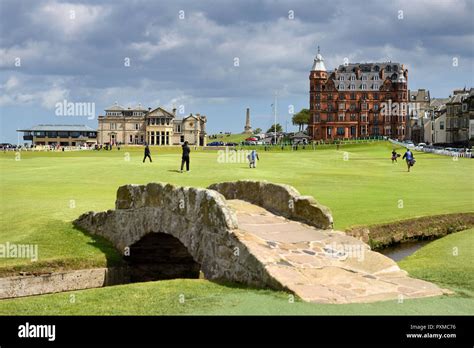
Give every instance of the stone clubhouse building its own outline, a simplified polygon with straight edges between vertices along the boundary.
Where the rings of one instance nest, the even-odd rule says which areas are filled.
[[[405,139],[408,101],[408,92],[407,87],[408,71],[402,64],[393,62],[375,63],[349,63],[341,65],[332,71],[327,71],[324,62],[323,56],[318,52],[309,76],[310,84],[310,113],[311,117],[308,126],[308,134],[315,140],[326,140],[345,139],[374,136],[386,136],[390,138],[401,140]],[[391,112],[383,112],[383,105],[389,105],[386,109]],[[393,106],[397,107],[397,113],[393,112]]]
[[[175,109],[170,112],[161,107],[144,109],[141,105],[126,108],[116,103],[114,105],[105,109],[105,115],[98,115],[97,143],[104,145],[110,144],[137,145],[146,143],[149,145],[178,145],[188,141],[189,145],[205,146],[207,142],[206,129],[207,117],[199,114],[192,115],[182,118],[177,118]]]

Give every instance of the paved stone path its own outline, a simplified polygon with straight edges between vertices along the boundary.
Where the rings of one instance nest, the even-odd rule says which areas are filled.
[[[326,303],[346,303],[369,302],[385,300],[396,300],[441,295],[448,292],[429,282],[411,278],[391,259],[379,253],[370,250],[368,245],[342,232],[331,230],[320,230],[305,224],[278,216],[259,206],[240,200],[227,200],[228,205],[236,212],[239,229],[235,232],[240,241],[246,245],[251,252],[282,285],[306,301]]]

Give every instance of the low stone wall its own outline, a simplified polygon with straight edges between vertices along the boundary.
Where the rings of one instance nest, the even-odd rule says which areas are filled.
[[[233,182],[224,182],[211,185],[207,188],[220,192],[226,199],[237,199],[244,200],[262,207],[276,214],[281,215],[290,219],[298,220],[321,229],[329,229],[333,227],[333,218],[330,209],[320,204],[312,196],[301,196],[299,192],[289,185],[271,183],[264,181],[254,181],[244,180]]]
[[[49,274],[18,276],[0,278],[0,299],[20,297],[67,291],[78,290],[128,283],[128,274],[126,268],[96,268],[94,269],[76,270],[72,271],[54,272]]]
[[[237,237],[233,232],[238,230],[236,215],[227,205],[224,197],[214,190],[184,187],[176,187],[169,184],[151,183],[146,185],[123,185],[117,190],[116,209],[103,212],[90,212],[82,215],[74,221],[74,225],[90,233],[100,235],[111,241],[114,246],[122,252],[151,232],[169,234],[178,239],[186,248],[195,261],[201,265],[201,270],[206,278],[212,280],[229,280],[255,286],[266,286],[278,289],[285,288],[270,275],[266,269]]]
[[[372,249],[381,249],[390,245],[410,241],[422,239],[429,239],[441,237],[451,233],[468,229],[474,227],[474,213],[459,213],[455,214],[448,214],[424,217],[404,220],[391,223],[360,227],[356,227],[346,230],[347,234],[357,238],[369,244]]]

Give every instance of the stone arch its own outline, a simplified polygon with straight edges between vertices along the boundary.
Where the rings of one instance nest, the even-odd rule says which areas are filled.
[[[198,262],[196,262],[185,246],[176,238],[169,234],[161,232],[151,232],[146,234],[139,240],[130,246],[130,250],[124,257],[129,269],[130,279],[133,282],[138,282],[182,278],[199,278],[201,266]]]
[[[224,196],[214,190],[185,187],[176,187],[170,184],[152,183],[146,185],[127,185],[119,187],[114,210],[102,212],[90,212],[83,214],[74,221],[74,225],[90,233],[102,236],[109,240],[119,252],[124,252],[151,232],[158,232],[168,234],[177,239],[188,251],[195,262],[201,265],[201,270],[207,280],[228,280],[256,286],[267,286],[278,289],[285,288],[270,275],[265,268],[240,240],[235,234],[238,230],[236,215],[227,205]]]

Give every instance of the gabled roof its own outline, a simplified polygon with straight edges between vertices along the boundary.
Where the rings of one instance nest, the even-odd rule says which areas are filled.
[[[198,120],[198,117],[197,117],[192,114],[191,114],[188,116],[183,118],[183,120],[185,120],[189,118],[193,118],[197,120]]]
[[[124,107],[120,105],[116,102],[115,104],[105,109],[105,111],[122,111],[126,109]]]
[[[447,103],[451,104],[458,103],[462,103],[462,101],[469,95],[466,91],[466,93],[458,93],[452,96]]]
[[[148,112],[147,116],[155,116],[152,114],[155,114],[159,116],[168,116],[173,118],[176,116],[174,115],[163,108],[162,107],[158,107]]]
[[[138,105],[132,108],[133,111],[147,111],[146,107],[145,109],[140,103]]]
[[[432,98],[430,102],[430,107],[437,108],[441,107],[441,106],[446,104],[449,100],[449,98]]]

